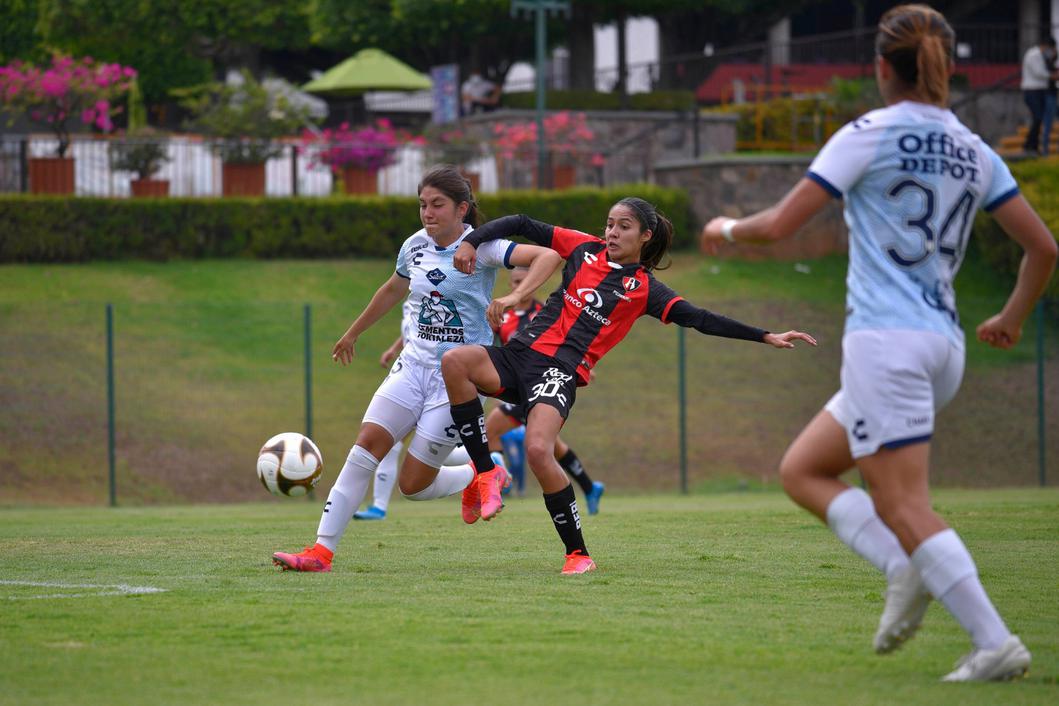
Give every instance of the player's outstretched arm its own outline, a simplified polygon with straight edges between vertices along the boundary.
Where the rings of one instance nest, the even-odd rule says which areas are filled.
[[[704,254],[715,255],[726,241],[765,242],[783,239],[790,236],[826,205],[831,196],[821,185],[808,178],[802,178],[778,204],[745,218],[735,219],[724,217],[713,218],[703,229],[700,238],[700,248]]]
[[[335,344],[332,351],[332,359],[344,365],[348,365],[356,355],[355,344],[360,335],[384,315],[406,296],[409,288],[409,280],[395,273],[376,292],[369,303],[345,333]]]
[[[794,330],[778,334],[769,332],[693,305],[685,300],[677,298],[672,300],[660,318],[665,321],[696,330],[704,334],[765,343],[778,348],[795,348],[795,341],[801,340],[813,346],[817,345],[815,338],[808,334]],[[659,291],[672,292],[659,287]]]
[[[550,247],[554,226],[537,221],[522,214],[497,218],[478,227],[466,237],[457,249],[453,259],[454,267],[465,274],[474,273],[477,247],[483,243],[502,238],[522,236],[541,246]]]
[[[779,334],[768,333],[764,336],[763,342],[777,348],[795,348],[794,341],[801,340],[813,346],[817,345],[815,338],[808,334],[794,330]]]
[[[1055,268],[1058,248],[1054,237],[1035,211],[1023,197],[1019,195],[1007,201],[992,212],[998,223],[1009,236],[1021,245],[1025,252],[1020,265],[1017,281],[1002,310],[979,325],[976,330],[978,339],[995,347],[1005,349],[1016,345],[1022,336],[1022,325],[1045,288]]]

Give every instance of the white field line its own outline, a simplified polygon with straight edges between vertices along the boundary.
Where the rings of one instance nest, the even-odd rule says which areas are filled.
[[[137,595],[166,592],[167,589],[145,586],[133,586],[126,584],[80,584],[57,582],[22,581],[16,580],[0,580],[0,585],[46,588],[55,588],[67,590],[94,589],[89,592],[61,593],[55,593],[39,595],[21,596],[10,595],[5,597],[10,600],[57,599],[108,596]]]

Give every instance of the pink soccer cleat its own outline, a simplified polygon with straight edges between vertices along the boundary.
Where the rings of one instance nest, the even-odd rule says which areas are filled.
[[[480,500],[480,515],[482,519],[488,521],[495,517],[501,511],[504,506],[502,494],[504,489],[511,485],[511,476],[504,467],[497,465],[493,470],[478,474],[476,478]]]
[[[275,565],[280,567],[285,571],[289,570],[303,572],[330,572],[333,553],[321,544],[317,543],[311,547],[306,547],[302,552],[294,554],[279,552],[273,553],[272,560]]]
[[[565,556],[565,562],[561,573],[564,575],[570,575],[583,574],[597,569],[595,562],[586,554],[580,550],[577,550]]]

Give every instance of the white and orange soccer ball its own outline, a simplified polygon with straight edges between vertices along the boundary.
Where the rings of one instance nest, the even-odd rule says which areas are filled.
[[[287,432],[273,436],[261,448],[257,462],[257,472],[259,479],[268,491],[274,495],[303,496],[317,483],[323,472],[322,455],[314,442],[304,435],[294,432]]]

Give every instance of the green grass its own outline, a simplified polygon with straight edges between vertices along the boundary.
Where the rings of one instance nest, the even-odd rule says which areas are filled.
[[[274,433],[305,428],[303,304],[312,306],[313,435],[323,451],[330,478],[353,442],[364,409],[385,373],[376,360],[398,333],[396,309],[360,339],[355,365],[344,369],[329,361],[330,347],[393,270],[389,260],[325,261],[220,260],[0,266],[0,434],[8,461],[0,478],[0,503],[70,504],[103,502],[106,497],[106,401],[104,304],[114,303],[118,488],[122,503],[253,500],[262,492],[252,471],[255,451]],[[803,263],[719,261],[679,252],[673,267],[658,276],[697,305],[775,330],[802,328],[819,338],[820,348],[783,351],[691,333],[687,335],[688,472],[692,486],[717,478],[742,477],[757,483],[775,483],[775,467],[788,442],[838,387],[846,259],[837,256]],[[589,468],[615,490],[644,491],[676,488],[679,468],[677,329],[645,317],[600,364],[596,381],[578,394],[576,410],[563,432]],[[934,482],[958,485],[1007,485],[1036,483],[1036,370],[1033,327],[1028,326],[1022,345],[1003,353],[971,342],[964,386],[955,404],[941,415],[935,449]],[[961,307],[967,330],[1002,306],[1008,286],[972,258],[960,273]],[[1058,477],[1059,435],[1052,434],[1048,447],[1052,478]],[[1059,376],[1049,375],[1049,406],[1059,397]],[[1048,341],[1049,368],[1057,362],[1055,325]]]
[[[605,498],[600,515],[585,518],[585,535],[601,570],[583,577],[559,577],[561,553],[538,496],[512,500],[498,521],[468,527],[460,523],[455,500],[419,504],[396,500],[386,522],[351,525],[329,575],[280,574],[268,563],[271,551],[299,549],[316,527],[320,503],[305,502],[154,508],[4,509],[0,514],[4,566],[0,579],[0,705],[182,704],[708,704],[1042,704],[1059,702],[1059,563],[1059,490],[938,491],[935,504],[961,533],[976,559],[984,584],[1007,622],[1035,654],[1029,678],[1014,684],[944,685],[937,680],[970,645],[960,627],[935,603],[919,636],[894,656],[876,657],[869,646],[881,606],[882,577],[841,545],[822,525],[775,492]],[[165,593],[105,596],[76,584],[150,586]],[[8,582],[56,582],[65,586],[36,587]]]

